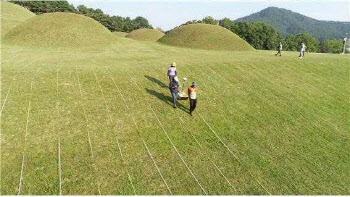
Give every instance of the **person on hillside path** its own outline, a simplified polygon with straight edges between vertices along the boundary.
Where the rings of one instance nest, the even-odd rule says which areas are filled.
[[[197,87],[197,83],[195,81],[191,83],[193,84],[188,88],[188,92],[190,104],[190,113],[191,117],[193,115],[193,111],[195,110],[197,102],[197,94],[198,90]]]
[[[177,108],[176,107],[178,96],[179,88],[179,84],[177,76],[176,76],[172,78],[172,80],[169,85],[169,89],[171,93],[172,97],[173,104],[173,108]]]
[[[281,42],[280,42],[278,47],[277,48],[278,54],[277,52],[276,56],[280,55],[278,56],[282,56],[281,53],[283,46]]]
[[[300,53],[299,58],[303,58],[307,47],[306,46],[302,41],[300,49]]]
[[[168,68],[167,77],[168,75],[170,83],[172,82],[175,76],[177,76],[176,65],[176,64],[174,61]]]

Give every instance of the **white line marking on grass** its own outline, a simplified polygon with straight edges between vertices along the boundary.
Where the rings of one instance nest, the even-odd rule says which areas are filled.
[[[165,129],[163,125],[160,121],[157,115],[153,109],[153,107],[148,103],[147,103],[149,107],[153,113],[153,114],[157,120],[162,129],[166,136],[169,141],[173,147],[179,157],[185,166],[197,183],[200,187],[203,192],[207,195],[207,193],[204,188],[203,188],[201,184],[194,174],[185,161],[182,157],[175,145],[173,143]],[[140,92],[144,95],[144,94],[136,82],[137,81],[132,80],[132,81],[137,87]],[[128,75],[130,79],[133,79],[129,74]]]
[[[97,168],[95,164],[94,158],[92,145],[90,136],[89,127],[88,128],[89,122],[86,113],[86,111],[83,105],[81,105],[81,109],[82,108],[85,121],[87,133],[87,135],[89,146],[90,151],[91,159],[93,163],[93,165],[92,166],[95,172],[96,177],[98,173],[98,172]],[[82,100],[85,100],[83,94],[82,89],[77,69],[75,66],[75,70],[77,78],[80,94]],[[100,184],[98,180],[97,179],[97,184],[99,195],[101,195],[100,186]]]
[[[235,188],[224,174],[213,161],[209,156],[205,153],[200,152],[202,155],[207,156],[208,159],[212,164],[218,171],[221,176],[225,179],[228,184],[234,192],[237,192],[236,188]],[[192,137],[196,142],[200,148],[201,149],[203,150],[204,149],[203,147],[197,139],[192,133],[187,130],[187,131]],[[182,123],[182,126],[184,130],[186,130],[184,126],[184,122],[185,123],[179,115],[177,113],[177,115]]]
[[[236,188],[235,188],[224,174],[213,161],[210,157],[210,156],[205,153],[200,152],[200,153],[202,156],[206,156],[208,159],[212,164],[219,172],[219,173],[226,181],[234,192],[237,192]],[[205,149],[203,147],[194,135],[187,129],[185,129],[184,124],[185,123],[181,117],[180,117],[178,113],[176,113],[177,116],[182,124],[183,130],[186,130],[192,137],[196,142],[201,150]],[[156,84],[159,90],[160,89],[162,88],[160,86],[157,82]],[[164,100],[167,100],[167,98],[163,94]],[[143,68],[143,72],[146,73],[146,72]],[[155,82],[154,80],[151,81]]]
[[[18,195],[20,195],[23,179],[24,164],[25,160],[26,142],[28,128],[29,124],[29,120],[31,107],[31,102],[33,91],[33,83],[35,75],[32,77],[31,84],[30,93],[29,98],[27,112],[26,125],[24,133],[24,148],[22,154],[22,158],[21,171],[19,183],[18,188]],[[38,72],[40,69],[37,70],[37,71]]]
[[[62,174],[61,159],[61,152],[60,137],[58,140],[58,153],[59,157],[58,158],[59,174],[59,195],[62,195]]]
[[[223,177],[234,192],[237,192],[236,188],[235,188],[224,174],[213,161],[210,157],[210,156],[205,153],[203,153],[199,151],[202,156],[206,156],[208,159],[212,164],[218,171],[221,176]],[[202,150],[204,149],[203,147],[197,139],[189,130],[184,127],[184,123],[185,123],[181,117],[180,117],[178,113],[176,113],[177,116],[182,124],[181,125],[184,131],[185,130],[186,130],[196,142],[200,149]],[[156,84],[159,90],[160,89],[162,88],[156,82]],[[163,94],[164,100],[167,100],[165,96]],[[144,73],[147,73],[145,72],[147,71],[143,70]],[[155,81],[153,80],[152,80],[153,82]]]
[[[215,137],[217,137],[222,144],[226,147],[229,152],[244,168],[245,166],[231,150],[222,140],[217,134],[210,126],[200,114],[199,112],[198,114],[208,127],[211,131],[213,134],[214,132]],[[249,170],[248,168],[247,171],[251,177],[253,177],[258,184],[259,184],[270,196],[271,194],[260,182]],[[223,77],[219,74],[217,73],[212,69],[208,67],[214,74],[216,74],[222,78],[227,81],[227,79]],[[230,83],[232,82],[228,81],[230,85],[232,84]]]
[[[207,126],[212,132],[226,148],[235,159],[243,166],[244,166],[243,164],[238,158],[232,151],[222,140],[218,135],[211,127],[207,122],[202,116],[201,114],[197,112],[198,114],[205,123]],[[247,171],[257,182],[270,196],[271,194],[260,182],[247,168]]]
[[[163,181],[167,188],[170,194],[173,195],[170,189],[161,172],[152,155],[144,139],[140,136],[139,136],[141,139],[144,145],[156,168]],[[131,111],[124,97],[116,83],[109,70],[108,71],[108,72],[118,92],[122,98],[123,101],[127,110],[128,111],[130,112]],[[133,116],[131,114],[131,117],[136,128],[139,132],[139,129]]]
[[[22,155],[21,170],[20,175],[20,179],[18,189],[18,191],[17,195],[20,195],[21,189],[22,184],[23,176],[24,163],[25,159],[24,160],[25,155],[23,153]]]
[[[1,120],[3,110],[5,105],[10,92],[14,79],[13,78],[11,82],[8,90],[5,98],[2,105],[0,113],[0,118]]]
[[[13,56],[9,59],[5,61],[2,61],[1,64],[9,62],[16,57],[20,55],[21,54],[17,54]],[[17,53],[23,50],[23,48],[21,48],[21,49],[13,53]]]
[[[146,147],[147,151],[153,162],[157,170],[161,177],[167,188],[167,189],[171,195],[173,195],[170,189],[163,176],[161,173],[161,172],[154,159],[145,141],[142,139],[143,142],[145,147]]]
[[[122,162],[125,167],[126,168],[129,180],[132,187],[135,195],[136,195],[136,191],[132,181],[131,176],[129,172],[128,167],[124,159],[118,137],[118,133],[116,130],[116,139],[118,148],[121,156]],[[100,84],[100,82],[94,69],[93,68],[93,72],[95,76],[95,78],[100,90],[105,104],[110,121],[109,121],[112,126],[113,121],[108,105],[104,95],[103,90]]]
[[[59,179],[59,195],[62,195],[62,175],[61,158],[61,150],[60,139],[61,133],[59,129],[58,134],[58,161]],[[57,70],[56,85],[56,99],[57,97],[56,103],[56,107],[58,119],[60,118],[59,107],[59,83],[58,78],[59,70]]]

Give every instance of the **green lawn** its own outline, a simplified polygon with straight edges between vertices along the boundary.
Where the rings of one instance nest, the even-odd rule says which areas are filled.
[[[285,52],[282,57],[275,57],[272,51],[237,52],[196,50],[170,47],[154,43],[139,43],[123,37],[114,47],[94,51],[84,50],[67,51],[63,50],[27,49],[3,46],[1,56],[1,195],[16,194],[26,194],[124,194],[307,194],[350,194],[350,165],[349,98],[350,94],[349,57],[344,55],[307,54],[305,59],[299,59],[296,52]],[[199,91],[198,106],[192,118],[188,113],[188,101],[180,101],[177,110],[171,107],[166,75],[167,66],[173,61],[177,62],[179,76],[197,81]]]

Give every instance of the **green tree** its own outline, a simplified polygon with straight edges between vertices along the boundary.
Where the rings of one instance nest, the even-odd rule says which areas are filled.
[[[319,50],[319,44],[318,42],[311,34],[307,33],[303,33],[296,36],[295,37],[295,41],[298,45],[298,51],[300,48],[300,44],[303,42],[307,47],[307,49],[305,50],[312,52],[318,52]]]
[[[299,50],[298,46],[299,48],[298,44],[295,39],[295,36],[291,35],[287,36],[284,40],[284,50],[291,51],[297,51]]]
[[[76,10],[73,5],[69,4],[66,0],[63,0],[59,1],[9,1],[11,2],[22,6],[28,9],[32,12],[38,14],[48,13],[55,12],[75,12]]]
[[[255,48],[257,49],[270,50],[275,50],[282,38],[281,34],[274,29],[274,28],[263,23],[256,22],[252,23],[242,22],[236,22],[238,23],[234,23],[231,27],[230,30],[245,40]],[[225,24],[228,24],[227,20]]]
[[[217,20],[210,16],[208,16],[202,19],[202,23],[216,25],[218,24],[218,20]]]
[[[325,53],[342,53],[343,49],[343,42],[340,40],[328,40],[320,44],[320,52]]]
[[[227,18],[223,18],[225,19],[221,19],[219,22],[219,25],[229,30],[231,30],[231,29],[234,25],[234,23],[231,19]]]
[[[135,25],[136,25],[138,29],[141,28],[149,28],[153,29],[151,25],[149,24],[148,20],[140,16],[139,16],[137,17],[133,20],[133,21]]]

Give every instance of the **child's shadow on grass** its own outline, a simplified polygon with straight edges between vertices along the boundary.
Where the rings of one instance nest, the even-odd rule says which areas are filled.
[[[161,81],[153,77],[146,75],[144,77],[153,82],[157,84],[162,88],[167,88],[168,86]]]
[[[151,94],[151,95],[156,97],[160,100],[164,101],[166,103],[170,106],[173,107],[172,101],[172,97],[164,95],[165,94],[152,90],[151,90],[147,88],[145,88],[147,92],[147,93]],[[187,113],[189,113],[189,110],[182,104],[178,101],[177,103],[177,107]]]

